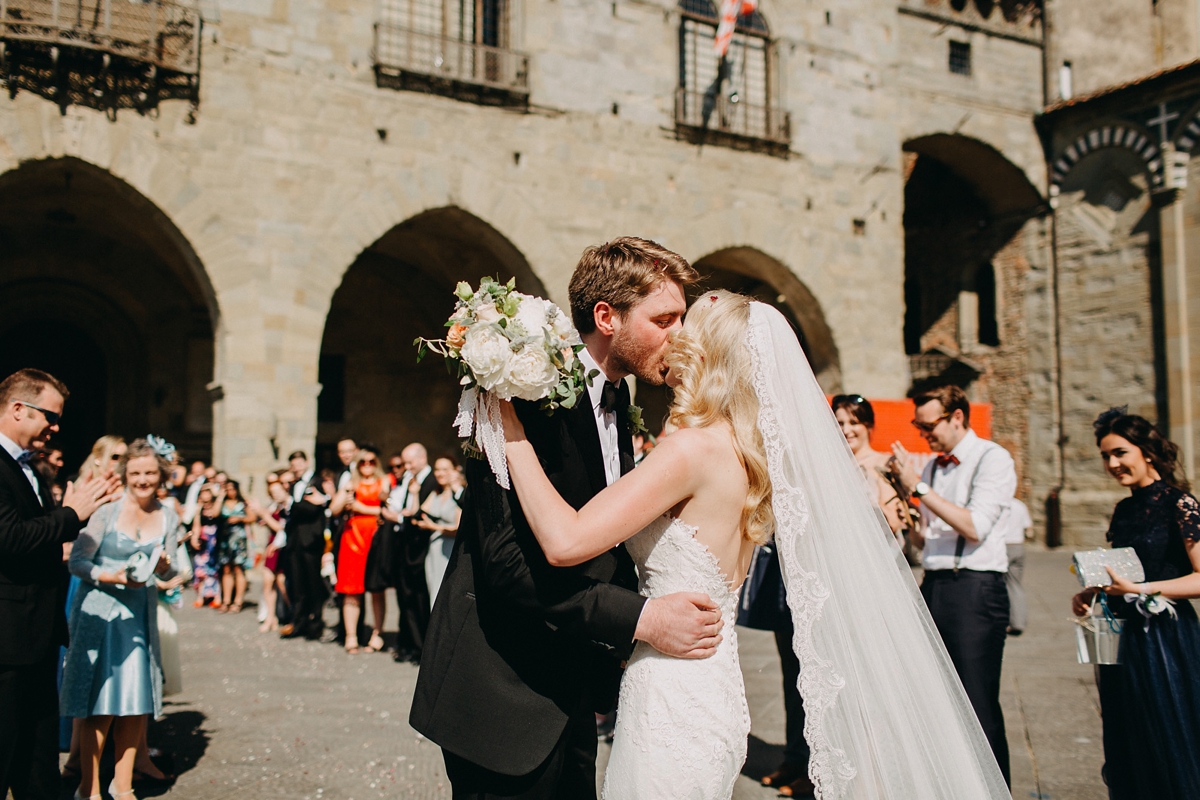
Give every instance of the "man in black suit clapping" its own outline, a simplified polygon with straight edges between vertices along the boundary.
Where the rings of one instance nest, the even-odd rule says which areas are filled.
[[[292,501],[286,527],[289,572],[288,579],[288,592],[293,605],[293,622],[280,628],[280,635],[284,638],[303,636],[310,639],[318,639],[325,628],[321,611],[328,595],[321,574],[321,561],[325,550],[326,508],[330,502],[333,486],[323,486],[320,477],[310,465],[306,453],[297,450],[289,456],[290,467],[298,478],[292,488]]]
[[[59,380],[44,372],[25,368],[0,381],[0,797],[6,797],[11,788],[15,800],[58,798],[58,703],[55,672],[60,645],[67,645],[67,626],[64,610],[66,578],[61,546],[76,539],[86,520],[102,505],[118,497],[121,482],[115,477],[88,479],[66,486],[62,508],[55,509],[48,482],[30,464],[58,429],[68,390]]]

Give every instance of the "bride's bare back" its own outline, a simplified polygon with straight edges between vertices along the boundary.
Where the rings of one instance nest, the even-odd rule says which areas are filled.
[[[748,483],[745,470],[734,447],[731,429],[724,423],[704,428],[684,428],[671,433],[661,444],[679,445],[682,457],[689,460],[698,479],[692,495],[682,500],[672,508],[671,515],[678,518],[696,530],[695,537],[717,558],[722,573],[734,588],[739,588],[748,571],[754,545],[741,532],[741,519],[748,492]],[[640,468],[653,469],[654,465],[649,456]]]

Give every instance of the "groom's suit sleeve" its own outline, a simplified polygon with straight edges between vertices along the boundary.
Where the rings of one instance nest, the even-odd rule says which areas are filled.
[[[489,595],[524,613],[541,619],[564,632],[600,643],[625,658],[632,652],[637,624],[646,599],[630,589],[615,585],[588,575],[587,563],[569,568],[557,568],[549,565],[535,539],[525,526],[518,527],[514,522],[510,494],[499,487],[483,462],[473,462],[483,468],[470,483],[473,501],[476,505],[479,547],[476,580],[483,582]]]

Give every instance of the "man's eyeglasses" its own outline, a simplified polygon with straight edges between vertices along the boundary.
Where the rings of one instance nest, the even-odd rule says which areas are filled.
[[[15,400],[11,403],[19,404],[26,407],[34,409],[42,413],[48,423],[53,426],[58,424],[61,418],[61,413],[50,411],[27,401],[19,400]]]
[[[932,433],[941,422],[949,418],[953,412],[947,412],[938,417],[935,421],[929,422],[922,422],[912,419],[911,424],[920,431],[927,434]]]

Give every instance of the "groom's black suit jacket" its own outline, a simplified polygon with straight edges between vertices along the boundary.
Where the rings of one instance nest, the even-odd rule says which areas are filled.
[[[62,560],[62,544],[76,539],[83,526],[73,509],[45,507],[18,464],[4,449],[0,447],[0,665],[23,665],[39,663],[50,657],[58,646],[67,644],[67,627],[64,609],[67,575]],[[35,469],[41,497],[50,498],[49,485]]]
[[[486,462],[469,458],[465,467],[468,485],[456,542],[433,610],[410,715],[410,725],[447,751],[494,772],[523,776],[538,767],[556,746],[571,714],[578,714],[584,704],[597,711],[614,707],[622,660],[628,658],[645,598],[636,594],[637,580],[634,564],[622,545],[572,568],[550,567],[523,515],[517,495],[498,486]],[[547,416],[533,404],[516,400],[517,411],[546,473],[563,498],[578,510],[606,486],[601,444],[586,390],[575,407]],[[632,441],[626,418],[628,390],[621,391],[616,410],[622,474],[633,467]]]

